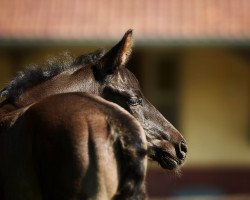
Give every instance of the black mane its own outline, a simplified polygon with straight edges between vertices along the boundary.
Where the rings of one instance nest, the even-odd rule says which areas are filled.
[[[69,69],[79,68],[87,65],[96,63],[104,54],[104,50],[99,50],[94,52],[82,55],[76,58],[67,52],[62,55],[63,56],[51,58],[45,63],[40,65],[33,65],[29,66],[26,70],[18,72],[16,76],[4,89],[0,91],[0,96],[6,99],[10,98],[13,99],[18,97],[25,90],[40,83],[49,79]]]

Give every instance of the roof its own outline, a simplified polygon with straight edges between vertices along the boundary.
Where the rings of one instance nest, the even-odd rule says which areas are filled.
[[[86,0],[21,0],[1,0],[0,23],[0,39],[32,39],[93,40],[111,40],[120,38],[123,33],[130,28],[134,29],[138,40],[174,40],[185,39],[189,40],[210,39],[227,39],[231,40],[244,39],[250,39],[250,0],[191,0],[187,1],[183,0]]]

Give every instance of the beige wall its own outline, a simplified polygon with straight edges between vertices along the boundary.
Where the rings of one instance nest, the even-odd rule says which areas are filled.
[[[7,83],[8,83],[9,79],[10,78],[12,69],[11,68],[11,62],[10,55],[4,51],[1,51],[0,49],[0,88]]]
[[[180,111],[181,121],[181,128],[189,143],[189,153],[187,165],[224,165],[245,165],[250,166],[250,138],[249,121],[250,71],[250,66],[243,58],[229,51],[212,49],[201,49],[197,50],[191,50],[186,53],[182,63],[181,74],[181,107]]]

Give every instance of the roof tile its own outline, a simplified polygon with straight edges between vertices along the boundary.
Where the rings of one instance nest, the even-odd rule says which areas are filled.
[[[211,38],[234,39],[250,39],[250,0],[191,0],[187,1],[183,0],[118,0],[70,0],[72,1],[64,0],[1,0],[0,23],[0,38],[7,39],[27,38],[32,39],[79,39],[92,40],[96,39],[107,40],[120,37],[123,32],[130,28],[135,29],[137,37],[142,40],[151,39],[161,39],[165,40],[174,39],[196,39]]]

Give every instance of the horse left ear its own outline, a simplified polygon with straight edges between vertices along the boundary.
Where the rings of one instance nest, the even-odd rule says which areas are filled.
[[[119,43],[116,44],[111,50],[107,52],[103,58],[102,58],[98,64],[98,70],[100,70],[103,76],[104,75],[111,74],[115,72],[118,69],[124,66],[125,66],[126,63],[131,53],[132,49],[133,42],[132,33],[133,32],[131,29],[127,31]]]

